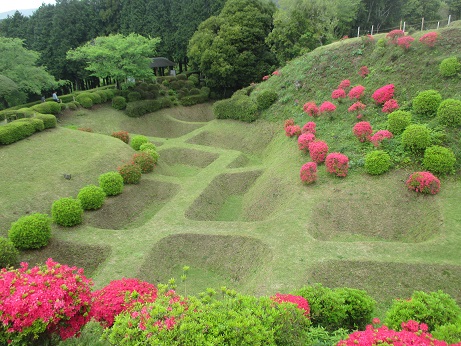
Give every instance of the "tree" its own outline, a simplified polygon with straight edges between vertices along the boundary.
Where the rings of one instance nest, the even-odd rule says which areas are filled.
[[[67,52],[67,59],[78,61],[85,61],[87,65],[86,69],[92,72],[92,75],[101,78],[105,78],[109,77],[121,82],[126,82],[129,78],[142,79],[148,79],[153,77],[153,72],[150,67],[151,57],[155,55],[156,47],[160,40],[157,38],[146,38],[137,34],[132,34],[125,36],[120,34],[103,37],[98,37],[82,46]]]
[[[198,69],[206,76],[208,86],[224,91],[227,89],[236,90],[255,81],[259,80],[273,68],[277,62],[275,56],[270,52],[269,48],[265,43],[265,38],[272,28],[272,17],[275,10],[275,4],[257,0],[228,0],[219,15],[211,17],[202,23],[189,42],[188,55],[193,67]]]

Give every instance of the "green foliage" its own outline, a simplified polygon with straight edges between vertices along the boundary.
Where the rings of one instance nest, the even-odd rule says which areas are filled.
[[[115,96],[112,100],[112,107],[118,110],[123,110],[126,108],[127,104],[126,100],[124,97],[120,96]]]
[[[145,142],[139,146],[139,150],[143,151],[147,149],[155,150],[156,152],[157,148],[154,143],[150,142]]]
[[[93,210],[101,208],[104,202],[106,195],[104,191],[101,187],[94,185],[89,185],[82,188],[79,192],[77,197],[80,201],[83,209],[86,210]]]
[[[60,199],[53,202],[51,212],[53,221],[57,224],[62,226],[71,227],[82,223],[83,219],[83,211],[82,205],[79,199],[75,199],[70,197],[66,197]]]
[[[448,57],[450,58],[446,58],[440,63],[439,67],[439,70],[440,74],[444,77],[453,77],[458,75],[461,70],[461,63],[459,62],[457,57]]]
[[[142,97],[140,93],[136,91],[135,91],[128,93],[128,102],[130,102],[137,101],[142,99]]]
[[[108,98],[108,95],[106,91],[104,90],[98,90],[93,93],[97,95],[100,97],[100,103],[104,103],[107,102]]]
[[[394,300],[386,315],[384,322],[389,328],[396,330],[401,330],[401,323],[410,320],[414,320],[418,322],[427,324],[430,331],[444,325],[458,322],[461,316],[461,309],[453,298],[449,295],[440,290],[428,293],[420,291],[415,291],[409,300]]]
[[[445,125],[451,127],[456,127],[461,125],[461,101],[454,99],[447,99],[442,101],[437,111],[437,119],[439,120],[440,124]]]
[[[112,171],[114,172],[109,172],[101,174],[98,179],[99,183],[99,186],[103,189],[107,196],[112,196],[120,194],[123,192],[123,178],[118,172]]]
[[[134,154],[133,157],[133,163],[137,165],[141,168],[141,172],[143,173],[147,173],[152,172],[155,166],[155,164],[154,159],[150,153],[144,151],[140,151],[140,152]]]
[[[0,143],[5,145],[13,143],[30,136],[35,133],[35,129],[34,125],[28,122],[20,121],[21,120],[16,120],[12,122],[2,126],[0,126]]]
[[[347,307],[346,311],[347,317],[341,327],[351,330],[364,330],[367,324],[371,323],[376,303],[375,301],[366,291],[362,290],[344,287],[336,289],[336,293],[343,297],[344,303]]]
[[[123,179],[123,183],[126,184],[137,184],[140,182],[142,175],[141,167],[137,164],[133,163],[127,163],[118,168],[118,172],[119,172]]]
[[[21,217],[17,221],[12,223],[11,227],[7,235],[16,248],[23,250],[30,249],[37,249],[48,245],[51,235],[51,220],[49,216],[45,214],[36,213],[31,215]]]
[[[453,152],[450,148],[434,145],[426,148],[422,164],[424,168],[433,173],[442,175],[454,173],[454,165],[456,161],[456,158]]]
[[[136,135],[132,137],[131,140],[130,144],[133,149],[137,151],[141,149],[139,148],[144,144],[148,143],[149,141],[147,137],[143,135]]]
[[[0,237],[0,268],[7,268],[11,266],[15,266],[18,264],[19,252],[14,245],[9,239],[2,237]]]
[[[427,90],[419,93],[412,101],[412,108],[415,113],[428,117],[432,117],[436,115],[440,104],[442,101],[442,96],[438,91],[434,90]]]
[[[257,105],[259,110],[263,110],[267,109],[276,101],[278,96],[276,92],[272,90],[266,90],[262,92],[258,94],[257,93],[256,99]]]
[[[388,117],[387,122],[387,128],[392,134],[397,135],[402,133],[409,124],[410,126],[412,116],[410,112],[401,110],[397,110],[387,115],[389,116]]]
[[[157,99],[153,100],[144,100],[136,101],[128,103],[125,111],[128,116],[133,117],[137,117],[165,108],[172,106],[172,101],[167,97]]]
[[[233,98],[218,101],[214,103],[213,108],[213,112],[217,119],[232,119],[239,120],[247,122],[251,122],[257,119],[258,113],[258,107],[255,101],[248,96],[240,95],[236,96],[231,97]]]
[[[92,96],[91,98],[90,95],[92,93],[81,93],[83,94],[79,94],[76,98],[76,100],[83,108],[87,108],[88,109],[92,107],[94,103],[93,100]]]
[[[391,158],[387,152],[380,150],[376,150],[369,153],[365,156],[365,162],[364,167],[366,172],[373,175],[378,175],[382,174],[386,172],[390,169],[391,163]]]
[[[454,344],[460,342],[461,342],[461,319],[455,323],[447,324],[437,327],[436,328],[432,333],[433,337],[439,340],[443,340],[449,344]]]
[[[45,127],[43,120],[36,118],[21,118],[23,119],[18,119],[17,122],[25,122],[29,123],[33,125],[36,132],[44,131]]]
[[[191,74],[188,78],[189,81],[193,82],[195,86],[198,86],[199,84],[199,76],[196,74]]]
[[[102,99],[99,93],[91,92],[87,93],[83,93],[83,95],[88,96],[93,102],[93,104],[100,104],[102,101]]]
[[[408,126],[407,126],[402,135],[402,143],[405,149],[415,152],[424,151],[431,143],[431,133],[427,126],[418,124],[413,124]]]
[[[57,126],[57,120],[55,116],[51,114],[38,114],[34,117],[41,120],[42,120],[44,124],[45,129],[54,128]]]
[[[44,114],[55,114],[55,115],[61,112],[61,104],[54,101],[47,101],[49,102],[45,102],[32,106],[31,108],[35,111]]]
[[[192,93],[193,90],[199,90],[197,89],[191,89],[191,95],[182,97],[180,100],[180,104],[184,106],[189,106],[202,103],[207,102],[209,98],[207,94],[199,92],[198,94],[194,95]]]

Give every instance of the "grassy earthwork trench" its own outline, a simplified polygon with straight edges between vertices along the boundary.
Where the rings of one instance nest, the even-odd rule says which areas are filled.
[[[129,145],[109,136],[112,131],[127,130],[131,135],[144,134],[157,146],[161,158],[153,173],[143,175],[140,185],[127,185],[121,195],[108,198],[101,210],[85,213],[83,225],[71,228],[53,227],[53,237],[50,245],[38,251],[21,252],[21,260],[34,264],[52,257],[59,262],[83,267],[98,288],[121,277],[136,277],[153,283],[166,282],[174,276],[180,293],[195,294],[209,287],[217,289],[225,285],[247,294],[264,295],[287,292],[318,281],[329,287],[349,287],[365,289],[378,301],[377,316],[381,317],[393,298],[408,298],[414,290],[444,290],[461,303],[461,217],[459,213],[461,184],[457,176],[443,177],[441,192],[436,196],[419,195],[407,190],[404,182],[413,167],[396,168],[379,177],[366,175],[360,165],[352,166],[347,178],[336,178],[326,173],[323,166],[319,167],[318,182],[307,187],[299,179],[299,167],[309,159],[299,151],[295,140],[284,135],[282,119],[292,116],[300,125],[307,120],[302,114],[302,102],[322,98],[363,63],[355,60],[368,58],[366,49],[357,57],[357,42],[352,39],[350,45],[342,42],[312,53],[322,55],[317,68],[324,63],[335,73],[330,74],[322,67],[322,77],[308,75],[315,73],[308,56],[294,61],[281,70],[280,80],[273,76],[260,89],[273,88],[279,92],[279,101],[263,114],[265,119],[250,124],[213,118],[210,104],[167,109],[138,118],[130,118],[106,105],[83,111],[69,112],[59,116],[59,126],[0,149],[0,205],[0,230],[5,236],[11,223],[21,216],[36,212],[50,213],[52,202],[58,198],[77,195],[79,189],[88,184],[96,184],[99,175],[129,161],[134,152]],[[341,151],[357,161],[368,149],[357,144],[350,130],[354,121],[343,111],[341,120],[322,118],[317,119],[317,136],[326,140],[334,151]],[[402,102],[412,98],[401,90],[414,92],[431,88],[426,85],[414,90],[392,75],[387,79],[379,74],[378,84],[396,82]],[[367,119],[377,127],[384,121],[370,111]],[[184,265],[191,266],[185,285],[179,279]],[[292,86],[298,78],[306,82],[300,90]],[[399,54],[399,67],[409,58]],[[81,127],[91,128],[93,133],[74,130]],[[338,44],[343,45],[344,55],[338,55]],[[368,63],[374,72],[382,67]],[[71,180],[64,179],[63,173],[73,175]]]

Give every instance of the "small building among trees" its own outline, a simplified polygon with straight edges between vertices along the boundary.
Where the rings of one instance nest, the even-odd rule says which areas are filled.
[[[154,72],[156,76],[164,76],[165,74],[165,68],[168,68],[168,75],[175,75],[175,71],[173,68],[175,65],[175,63],[164,57],[154,57],[156,58],[152,58],[152,62],[149,66],[154,69]]]

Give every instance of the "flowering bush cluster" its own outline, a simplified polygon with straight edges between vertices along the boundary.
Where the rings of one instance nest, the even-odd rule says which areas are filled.
[[[366,88],[361,85],[356,85],[358,86],[355,86],[349,91],[348,96],[350,100],[357,99],[355,100],[360,100],[364,93],[365,89]]]
[[[309,149],[309,144],[313,141],[315,140],[315,136],[313,133],[308,132],[301,134],[298,138],[298,146],[299,150],[302,150],[307,152]]]
[[[314,141],[310,143],[309,144],[309,151],[311,159],[318,164],[324,162],[329,149],[327,143],[323,141],[317,140],[319,141]]]
[[[386,130],[380,130],[378,131],[370,137],[370,141],[372,142],[375,147],[378,147],[383,140],[393,138],[393,134],[390,131]]]
[[[155,163],[153,158],[149,153],[142,151],[141,152],[135,153],[133,156],[132,164],[139,165],[140,168],[142,173],[147,173],[152,172],[155,166]]]
[[[265,81],[269,79],[271,77],[268,75],[266,75],[262,77],[262,80]]]
[[[347,156],[343,154],[339,153],[332,153],[328,154],[325,160],[325,165],[328,172],[334,174],[339,177],[346,177],[348,172],[349,162],[349,160]]]
[[[365,121],[361,121],[361,122],[356,123],[353,128],[353,132],[360,142],[364,142],[370,140],[373,131],[370,123]]]
[[[438,33],[436,32],[429,32],[420,37],[419,42],[429,47],[434,47],[436,43],[438,37]]]
[[[304,112],[308,114],[309,116],[314,117],[319,115],[319,110],[315,102],[311,101],[304,104],[303,107]]]
[[[311,133],[315,135],[316,131],[316,123],[314,122],[307,122],[307,123],[303,125],[302,129],[302,133]]]
[[[118,168],[118,173],[122,176],[124,185],[125,184],[137,184],[141,181],[142,173],[141,168],[139,165],[132,163],[126,163],[119,167]]]
[[[345,89],[350,87],[351,83],[349,79],[346,79],[341,81],[338,87],[338,89]]]
[[[331,97],[333,99],[342,99],[346,98],[346,93],[344,89],[338,88],[332,92]]]
[[[391,113],[394,111],[399,109],[399,106],[396,100],[394,99],[390,99],[385,102],[382,108],[382,112],[387,113]]]
[[[300,129],[299,125],[288,125],[290,126],[285,126],[285,133],[287,137],[291,137],[296,136],[298,137],[301,133],[301,127]]]
[[[322,103],[322,104],[319,108],[319,112],[322,113],[330,113],[335,111],[336,110],[336,106],[332,103],[328,101],[326,101]]]
[[[362,66],[359,70],[359,75],[363,78],[367,77],[370,72],[367,66]]]
[[[348,112],[357,112],[357,118],[360,119],[361,117],[361,110],[364,110],[366,107],[366,105],[359,101],[358,101],[354,103],[348,108]]]
[[[404,31],[402,30],[391,30],[386,36],[386,38],[391,42],[389,43],[397,44],[397,40],[405,35]]]
[[[397,40],[397,45],[405,50],[407,50],[410,48],[411,44],[414,40],[415,39],[411,36],[402,36],[404,37],[399,37]]]
[[[0,343],[4,345],[8,344],[31,345],[33,340],[39,338],[43,339],[50,338],[52,334],[58,334],[63,340],[78,334],[82,326],[88,322],[91,303],[91,290],[92,282],[84,276],[83,269],[62,265],[48,258],[45,265],[29,268],[27,263],[22,263],[19,269],[11,270],[1,269],[0,274],[0,299],[1,305],[0,324]]]
[[[130,139],[129,137],[129,133],[126,131],[117,131],[112,133],[111,136],[117,138],[121,140],[127,144],[128,144]]]
[[[286,302],[295,304],[298,308],[304,311],[303,314],[307,317],[309,316],[310,312],[310,308],[308,302],[305,298],[301,296],[297,296],[289,294],[284,294],[276,293],[276,295],[271,297],[272,300],[278,303],[286,303]]]
[[[422,193],[427,194],[437,194],[440,189],[440,182],[438,178],[429,172],[413,172],[410,176],[406,183],[407,187],[411,190]]]
[[[379,104],[383,104],[394,97],[394,93],[395,89],[394,84],[388,84],[378,89],[373,93],[372,97],[378,105]]]
[[[314,162],[308,162],[301,167],[300,173],[300,177],[303,182],[307,184],[314,183],[317,179],[317,164]]]

